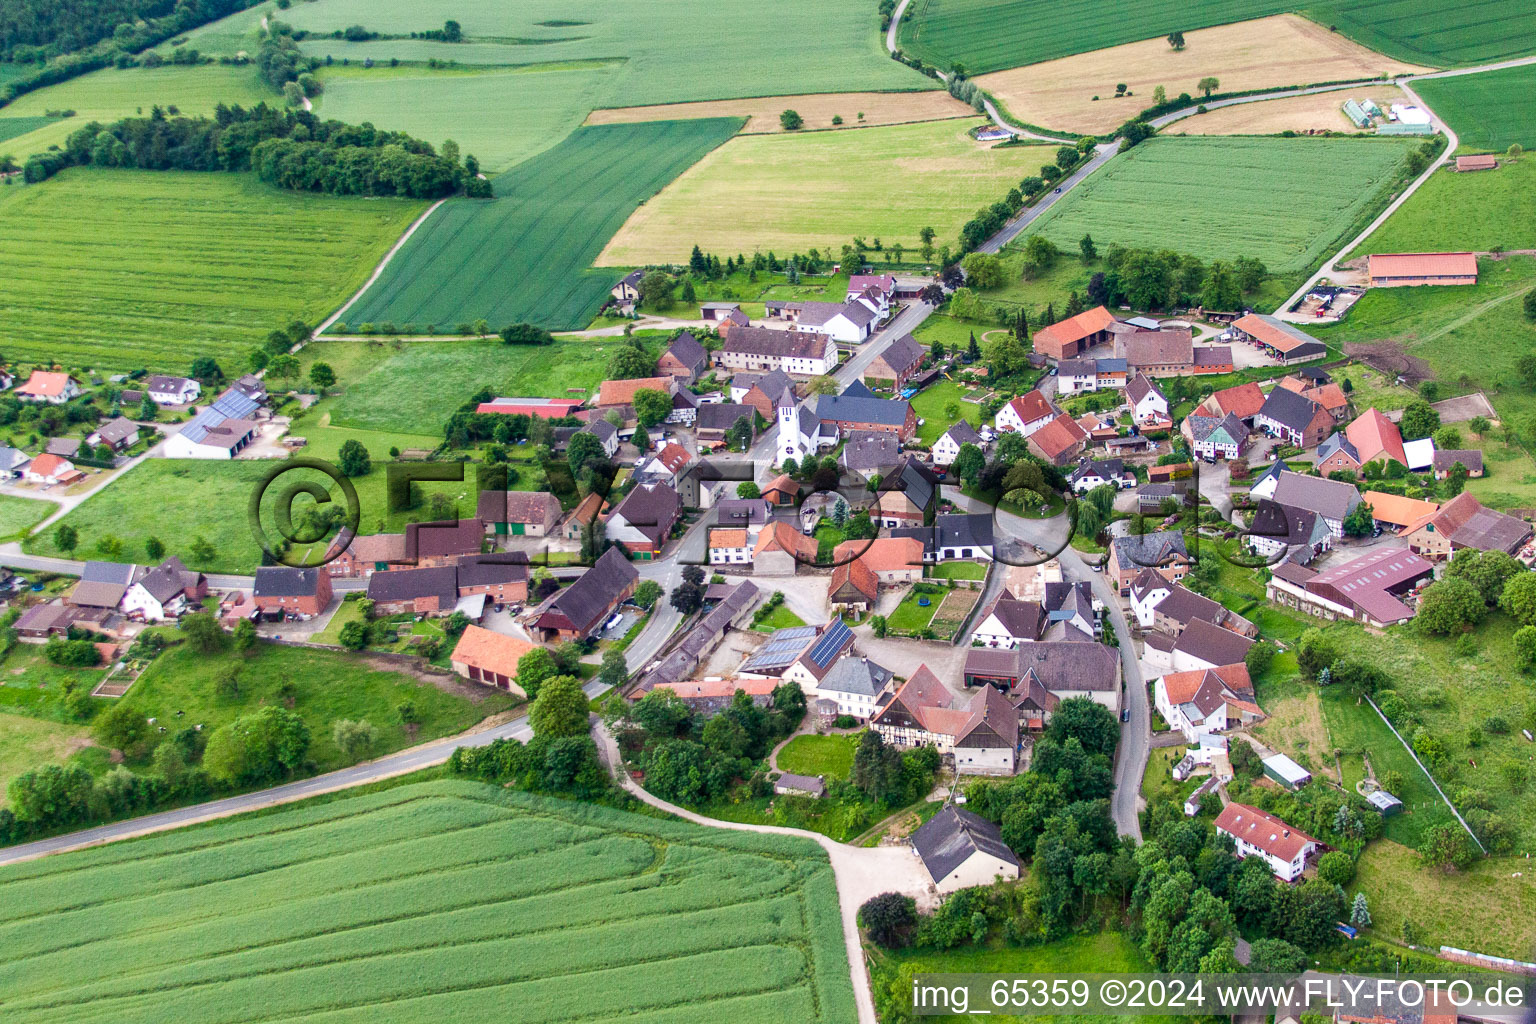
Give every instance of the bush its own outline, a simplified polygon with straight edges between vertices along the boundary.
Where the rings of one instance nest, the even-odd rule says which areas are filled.
[[[1347,885],[1355,876],[1355,865],[1353,859],[1345,852],[1334,850],[1323,855],[1318,861],[1317,872],[1318,877],[1330,883],[1342,886]]]
[[[906,945],[910,940],[910,933],[917,921],[915,901],[912,897],[892,892],[887,892],[871,898],[862,905],[858,912],[858,924],[866,930],[872,942],[891,950]]]

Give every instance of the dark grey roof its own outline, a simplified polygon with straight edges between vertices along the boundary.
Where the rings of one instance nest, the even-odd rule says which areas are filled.
[[[849,654],[835,663],[818,684],[818,690],[860,694],[872,697],[878,695],[893,678],[892,671],[868,659]]]
[[[1452,535],[1453,545],[1481,550],[1499,550],[1514,554],[1532,534],[1532,526],[1515,517],[1484,507],[1474,512]]]
[[[612,513],[615,518],[621,516],[632,527],[639,530],[654,542],[659,543],[665,540],[681,509],[681,500],[677,491],[665,483],[657,482],[637,486],[619,503]]]
[[[919,539],[923,544],[925,556],[945,547],[992,547],[994,540],[992,516],[982,513],[949,513],[936,516],[934,526],[896,528],[889,531],[890,537]]]
[[[1471,473],[1481,472],[1483,468],[1483,459],[1481,450],[1465,450],[1445,449],[1436,451],[1433,457],[1432,464],[1434,472],[1448,472],[1455,464],[1460,463]]]
[[[980,446],[982,442],[981,436],[969,422],[962,418],[952,425],[946,432],[945,436],[949,437],[958,447],[968,443]]]
[[[1064,621],[1079,615],[1091,624],[1094,619],[1092,588],[1088,581],[1080,582],[1050,582],[1046,584],[1043,604],[1049,618],[1054,621]]]
[[[187,569],[179,560],[173,556],[168,558],[159,566],[146,573],[138,581],[155,600],[163,604],[184,591],[196,587],[201,575]],[[304,593],[314,593],[312,588]],[[278,596],[273,593],[266,596]]]
[[[866,325],[876,317],[876,313],[861,302],[853,301],[842,303],[834,303],[815,301],[801,302],[801,309],[797,323],[809,326],[822,326],[837,316],[842,315],[859,327]]]
[[[997,825],[967,810],[949,804],[913,834],[910,841],[935,883],[946,878],[978,851],[1018,866],[1019,860],[1003,841]]]
[[[585,427],[581,428],[573,433],[584,432],[591,433],[606,445],[611,440],[617,437],[617,428],[605,419],[599,418],[588,423]]]
[[[816,412],[820,419],[841,422],[857,422],[899,427],[905,424],[910,408],[909,403],[899,399],[878,399],[860,382],[856,382],[839,395],[824,395],[817,397]]]
[[[1336,431],[1317,446],[1317,460],[1320,465],[1339,450],[1343,450],[1355,463],[1360,464],[1359,454],[1354,444],[1350,442],[1342,431]]]
[[[457,587],[462,588],[477,586],[495,586],[510,583],[526,582],[529,578],[529,564],[526,552],[501,552],[493,554],[462,557],[458,562]]]
[[[1260,410],[1258,415],[1275,421],[1299,433],[1304,431],[1312,421],[1320,407],[1316,403],[1300,394],[1283,387],[1277,386],[1271,390]]]
[[[1273,498],[1278,502],[1315,512],[1327,518],[1342,520],[1361,500],[1357,488],[1350,483],[1286,471],[1281,471]]]
[[[134,434],[139,428],[136,423],[124,417],[119,416],[100,425],[93,431],[106,443],[117,444]]]
[[[81,575],[81,580],[100,582],[117,583],[126,586],[130,585],[135,581],[142,570],[138,565],[103,561],[92,560],[85,562]]]
[[[1032,670],[1051,692],[1073,691],[1118,691],[1121,679],[1119,650],[1099,644],[1042,641],[1030,644],[1023,644],[1015,650],[1020,676]]]
[[[1074,484],[1088,477],[1097,475],[1108,480],[1121,477],[1124,473],[1124,465],[1123,460],[1117,458],[1102,460],[1082,460],[1069,476],[1069,481]]]
[[[1269,499],[1261,499],[1248,528],[1248,534],[1288,545],[1309,544],[1315,530],[1318,517],[1315,512],[1282,504]]]
[[[367,594],[372,601],[395,602],[437,596],[440,604],[450,606],[457,600],[457,566],[437,566],[424,568],[404,569],[376,572],[369,578]]]
[[[1177,531],[1161,531],[1138,535],[1131,535],[1113,538],[1113,546],[1118,564],[1123,568],[1134,566],[1152,567],[1169,564],[1175,559],[1188,560],[1189,556],[1183,534]]]
[[[1043,608],[1038,602],[1016,600],[1005,590],[989,610],[986,615],[995,615],[1011,636],[1033,641],[1039,637],[1044,625],[1045,618]]]
[[[781,370],[775,369],[757,378],[753,385],[772,401],[777,404],[784,396],[785,390],[789,391],[792,399],[794,390],[794,382],[788,375]]]
[[[253,597],[282,597],[313,596],[316,592],[321,570],[317,568],[278,567],[260,567],[256,570],[253,592]],[[388,573],[378,573],[379,577]]]
[[[841,453],[843,463],[851,471],[867,473],[876,472],[884,474],[897,465],[900,460],[900,441],[891,431],[874,431],[856,430],[851,431]]]
[[[1240,444],[1245,441],[1251,432],[1233,412],[1222,418],[1192,415],[1187,418],[1194,441],[1205,441],[1219,429],[1223,429],[1233,441]]]
[[[825,794],[825,783],[821,778],[796,774],[788,772],[781,772],[774,784],[778,786],[803,792],[819,798]]]
[[[696,428],[702,429],[726,431],[733,427],[737,421],[744,417],[755,427],[756,410],[751,406],[743,404],[726,403],[700,404],[697,415]]]
[[[684,331],[672,342],[667,351],[685,366],[696,372],[708,362],[708,355],[706,350],[691,333]]]
[[[911,454],[902,457],[899,463],[883,476],[878,491],[885,492],[893,491],[903,493],[918,509],[927,509],[937,495],[939,482],[938,478]]]
[[[735,327],[729,331],[724,341],[724,350],[728,352],[779,357],[810,359],[824,358],[830,336],[821,332],[779,330],[757,327]]]
[[[44,453],[56,455],[66,458],[72,457],[78,454],[81,444],[81,438],[49,438],[44,447]]]
[[[555,594],[548,605],[550,610],[556,610],[584,632],[588,632],[616,601],[618,595],[630,587],[638,578],[638,572],[618,548],[610,548],[580,577],[569,587]]]
[[[1173,650],[1190,655],[1215,666],[1219,666],[1244,662],[1247,651],[1255,641],[1205,620],[1197,618],[1189,622],[1179,637]]]
[[[915,365],[921,361],[925,351],[922,345],[908,333],[891,342],[878,356],[893,368],[902,368]]]

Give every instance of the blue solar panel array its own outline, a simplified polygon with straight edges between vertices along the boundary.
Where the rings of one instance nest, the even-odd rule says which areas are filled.
[[[743,667],[755,670],[790,665],[801,652],[810,638],[816,635],[816,626],[799,626],[780,629],[774,632],[763,646],[758,649]]]
[[[851,638],[851,629],[839,618],[832,622],[812,649],[808,657],[810,661],[819,666],[825,667]]]
[[[201,442],[209,432],[231,419],[244,419],[250,417],[258,407],[259,403],[238,389],[232,387],[223,393],[184,427],[181,433],[184,438],[194,443]]]

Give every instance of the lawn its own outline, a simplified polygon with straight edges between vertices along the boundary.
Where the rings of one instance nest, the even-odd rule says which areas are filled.
[[[473,701],[387,667],[389,662],[370,663],[365,656],[313,648],[270,644],[260,646],[251,658],[232,652],[204,654],[182,645],[159,656],[120,701],[162,722],[186,726],[201,723],[205,732],[268,704],[283,703],[278,687],[289,682],[295,687],[293,710],[305,720],[312,737],[309,755],[319,771],[332,770],[358,760],[342,753],[331,740],[331,725],[336,719],[366,719],[376,727],[379,739],[369,755],[382,754],[441,736],[455,734],[517,702],[511,695],[489,688],[474,688],[481,699]],[[239,695],[231,700],[217,695],[210,682],[230,668],[239,672]],[[420,722],[416,735],[408,736],[395,710],[404,700],[415,704]]]
[[[5,790],[11,780],[23,772],[40,765],[65,761],[69,755],[90,743],[88,728],[82,725],[68,725],[20,715],[0,713],[0,807],[6,804]]]
[[[608,296],[617,274],[588,269],[611,236],[637,207],[740,128],[740,118],[581,127],[559,144],[494,179],[495,200],[449,199],[405,244],[374,285],[345,313],[346,322],[432,325],[447,331],[462,322],[485,318],[494,329],[523,320],[554,329],[583,329]]]
[[[1418,943],[1432,948],[1442,944],[1489,954],[1527,960],[1536,946],[1536,883],[1523,860],[1498,859],[1477,861],[1468,871],[1449,874],[1425,867],[1416,852],[1388,839],[1370,844],[1358,863],[1354,887],[1367,893],[1375,933],[1394,941],[1401,937],[1404,917],[1411,921]]]
[[[1294,84],[1364,79],[1424,69],[1373,52],[1312,21],[1288,14],[1186,32],[1186,49],[1174,51],[1161,36],[982,76],[977,83],[1002,102],[1010,114],[1026,123],[1101,135],[1107,134],[1150,104],[1155,87],[1162,86],[1169,97],[1200,95],[1199,80],[1216,76],[1224,93]],[[1350,122],[1337,112],[1337,131],[1353,130]],[[1336,111],[1342,96],[1330,94]],[[1123,97],[1115,94],[1123,85],[1127,91]]]
[[[1362,363],[1352,363],[1340,369],[1330,372],[1334,381],[1342,386],[1346,380],[1350,384],[1349,398],[1358,409],[1375,408],[1384,412],[1403,408],[1417,397],[1415,392],[1390,380],[1383,374]]]
[[[728,1017],[742,1024],[840,1024],[856,1015],[833,877],[824,852],[801,838],[735,833],[443,779],[231,820],[0,869],[6,897],[0,919],[14,961],[1,969],[9,1022],[28,1024],[107,1011],[118,1024],[155,1024],[172,1019],[227,1024],[249,1019],[253,1007],[272,1017],[342,1020],[357,1017],[400,1024],[504,1018],[512,1005],[519,1024],[549,1024],[585,1017],[685,1024]]]
[[[1159,0],[1130,0],[1110,5],[1084,0],[915,0],[910,20],[902,25],[901,48],[946,71],[958,61],[970,75],[1000,70],[1152,38],[1302,9],[1305,5],[1289,0],[1211,0],[1198,6]],[[1313,20],[1398,59],[1432,65],[1466,65],[1499,60],[1531,52],[1533,37],[1529,6],[1520,0],[1489,0],[1478,8],[1476,19],[1455,16],[1464,9],[1446,0],[1359,0],[1349,4],[1329,3],[1305,9]]]
[[[684,261],[694,244],[711,253],[834,251],[854,237],[879,238],[887,246],[897,243],[914,252],[922,247],[918,232],[931,225],[942,243],[952,243],[964,223],[1054,157],[1054,146],[990,147],[968,138],[966,131],[984,122],[975,118],[871,128],[858,131],[739,136],[709,155],[636,212],[605,249],[598,263],[609,267]]]
[[[193,356],[212,355],[230,372],[243,370],[246,351],[295,318],[316,322],[354,291],[424,205],[412,200],[333,197],[271,188],[248,175],[79,168],[67,170],[44,184],[0,191],[0,261],[6,268],[7,314],[0,325],[0,346],[11,361],[57,361],[70,368],[152,369],[184,374]]]
[[[780,605],[760,621],[755,621],[751,628],[755,631],[763,633],[771,633],[778,629],[805,625],[804,621],[785,605]]]
[[[690,103],[616,107],[594,110],[586,123],[598,124],[696,117],[739,116],[748,118],[743,134],[783,133],[780,115],[787,106],[802,116],[803,130],[843,130],[889,124],[974,117],[974,109],[943,91],[923,92],[848,92],[703,101]]]
[[[809,776],[824,776],[830,779],[846,780],[852,767],[855,753],[862,733],[829,735],[803,735],[795,737],[779,751],[775,761],[781,770]]]
[[[0,538],[15,539],[58,509],[57,503],[51,501],[17,497],[8,495],[0,495]]]
[[[1272,273],[1303,270],[1315,263],[1368,214],[1385,204],[1387,187],[1398,180],[1404,156],[1415,143],[1386,139],[1222,138],[1192,137],[1155,138],[1117,158],[1044,214],[1031,228],[1070,252],[1076,250],[1079,238],[1091,231],[1101,251],[1109,243],[1148,248],[1169,247],[1170,212],[1191,229],[1177,240],[1176,248],[1208,260],[1246,255],[1261,259]]]
[[[945,595],[941,593],[927,594],[919,594],[914,591],[906,595],[888,617],[888,626],[891,632],[900,635],[917,635],[929,627]],[[925,606],[918,604],[921,598],[930,602]]]
[[[959,419],[964,419],[978,428],[982,422],[981,407],[978,403],[962,400],[963,396],[970,393],[951,380],[940,380],[913,397],[911,404],[916,414],[923,421],[918,428],[917,439],[923,445],[931,446]],[[961,413],[953,418],[945,411],[951,404],[956,405]]]
[[[384,34],[405,35],[455,19],[461,23],[465,41],[455,44],[402,38],[353,43],[324,37],[307,40],[301,46],[314,55],[353,60],[454,61],[464,64],[519,66],[601,59],[619,60],[600,106],[612,106],[857,90],[921,90],[937,88],[933,81],[888,58],[873,10],[861,0],[783,0],[773,5],[771,18],[756,0],[681,0],[648,6],[644,19],[636,21],[633,8],[616,0],[531,0],[511,5],[484,0],[436,0],[425,5],[407,0],[326,0],[322,3],[296,4],[279,16],[299,29],[327,33],[359,23]]]
[[[986,576],[989,567],[986,563],[963,561],[956,560],[943,562],[929,567],[926,574],[929,578],[948,580],[983,580]]]
[[[325,71],[325,91],[317,109],[320,116],[355,123],[371,122],[380,128],[403,131],[437,145],[450,138],[456,142],[463,153],[476,155],[486,172],[498,173],[553,146],[577,127],[606,92],[614,74],[614,66],[555,67],[536,65],[528,68],[487,70],[473,72],[432,70],[419,66],[397,69],[330,68]]]
[[[333,425],[383,431],[441,435],[442,425],[460,405],[483,387],[500,396],[573,397],[584,400],[606,376],[606,366],[623,341],[619,338],[585,338],[559,341],[553,346],[508,346],[499,341],[401,342],[348,386],[333,407],[331,421]]]
[[[1449,166],[1438,171],[1349,256],[1386,252],[1463,251],[1489,252],[1498,249],[1536,249],[1536,157],[1527,157],[1511,162],[1506,160],[1494,171],[1459,173]]]
[[[19,643],[0,660],[0,711],[61,724],[72,724],[75,720],[63,703],[68,690],[76,688],[94,689],[104,676],[105,668],[79,668],[59,666],[47,660],[40,644]]]
[[[1435,113],[1455,131],[1462,147],[1476,151],[1503,151],[1516,142],[1526,148],[1536,148],[1536,122],[1529,111],[1529,98],[1536,85],[1536,67],[1526,65],[1471,75],[1426,80],[1414,83],[1414,88]]]

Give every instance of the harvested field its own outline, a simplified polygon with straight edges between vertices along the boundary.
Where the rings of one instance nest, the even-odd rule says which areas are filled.
[[[1162,131],[1165,135],[1258,135],[1277,134],[1287,130],[1303,133],[1314,131],[1352,132],[1358,130],[1342,111],[1342,104],[1348,99],[1371,99],[1384,108],[1390,103],[1406,101],[1405,93],[1394,86],[1375,86],[1362,89],[1344,90],[1224,107],[1177,121]]]
[[[806,129],[857,128],[975,116],[972,108],[942,91],[892,92],[831,93],[600,109],[592,111],[586,121],[589,125],[712,117],[747,117],[748,121],[741,134],[767,134],[783,132],[778,118],[783,110],[792,109],[802,116]],[[843,119],[841,126],[831,123],[835,115]]]
[[[1218,78],[1221,92],[1346,80],[1423,69],[1383,56],[1299,16],[1286,14],[1186,33],[1187,48],[1176,52],[1160,37],[983,76],[976,81],[1004,103],[1009,112],[1026,123],[1087,133],[1106,133],[1153,103],[1153,89],[1161,84],[1170,98],[1186,93],[1198,97],[1197,83],[1206,76]],[[1128,85],[1129,98],[1113,98],[1118,82]]]
[[[110,1019],[120,1024],[232,1024],[253,1019],[364,1020],[390,1024],[515,1019],[521,1024],[544,1024],[581,1019],[677,1024],[729,1019],[734,1024],[837,1024],[854,1019],[855,1011],[833,876],[824,852],[801,838],[728,832],[514,792],[478,783],[445,780],[415,784],[13,865],[0,872],[0,926],[9,958],[0,968],[10,1024]]]
[[[964,222],[1054,157],[1055,146],[988,147],[969,138],[966,130],[983,122],[973,119],[880,127],[858,132],[822,132],[734,138],[704,158],[654,198],[637,209],[596,260],[598,266],[633,266],[684,261],[694,244],[711,253],[835,251],[854,236],[874,237],[916,252],[922,227],[933,226],[941,242],[952,243]]]

